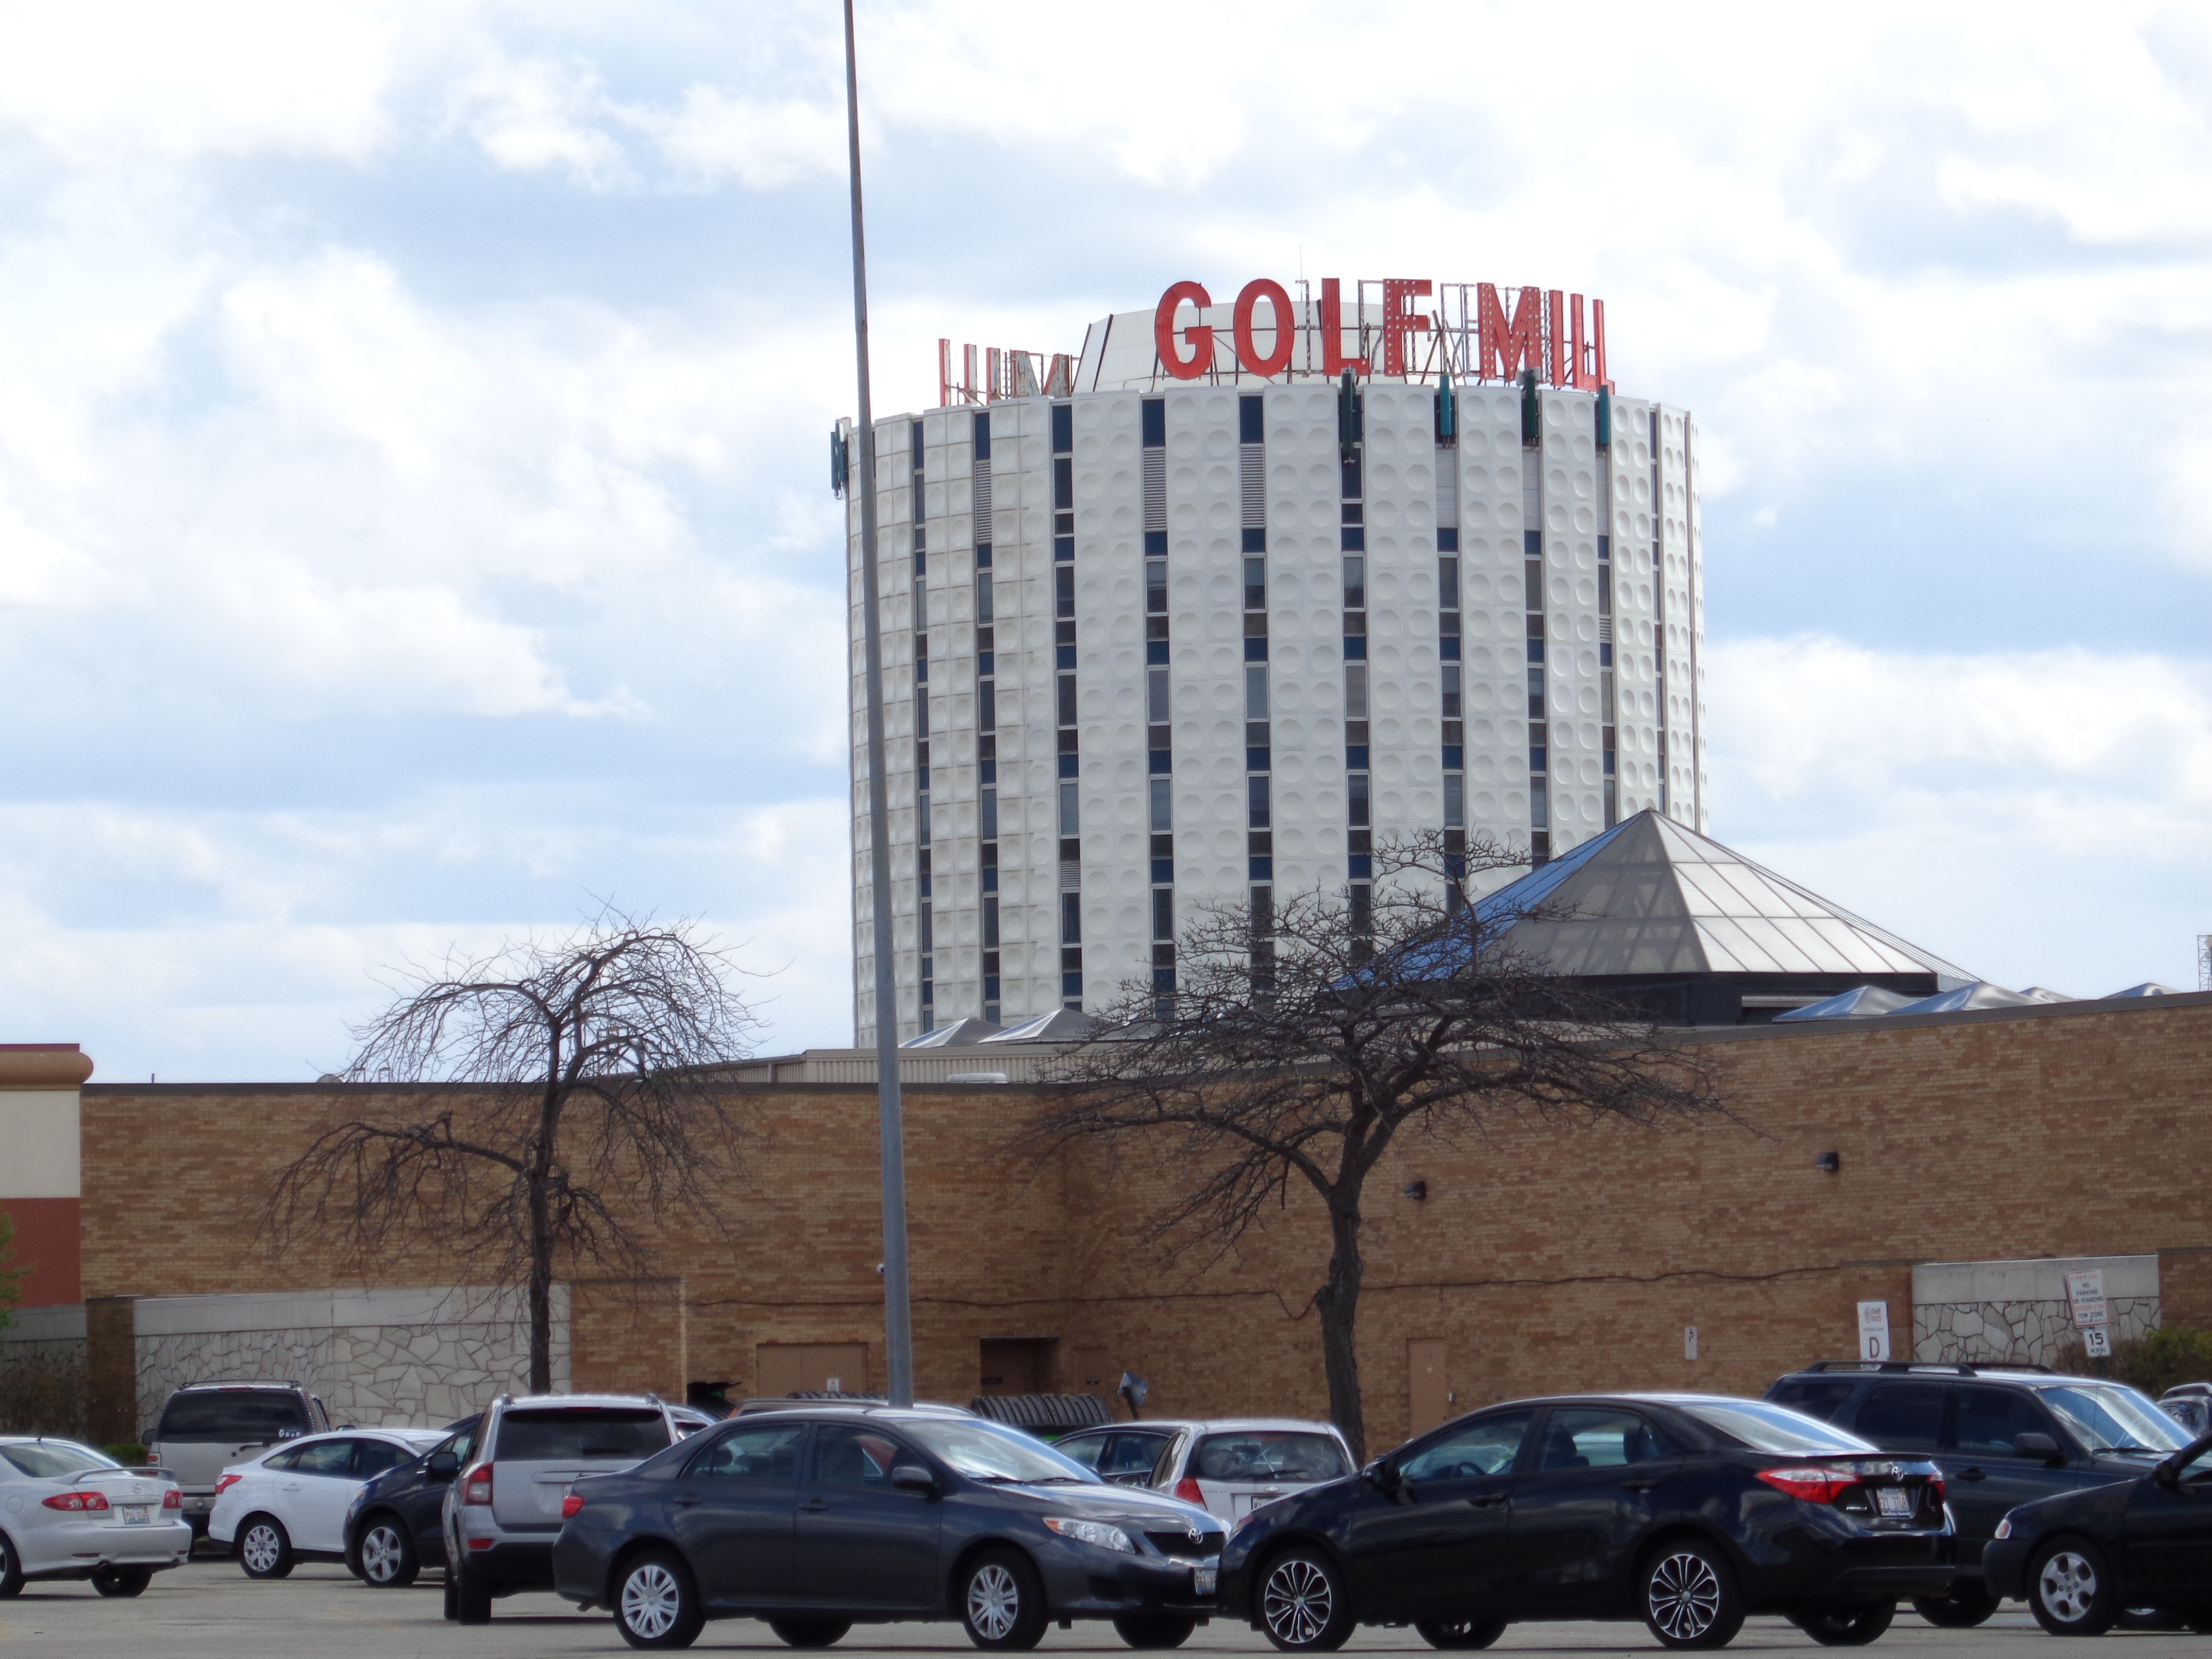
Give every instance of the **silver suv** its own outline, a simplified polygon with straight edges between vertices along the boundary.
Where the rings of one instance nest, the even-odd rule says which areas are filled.
[[[237,1381],[189,1384],[173,1392],[148,1443],[151,1462],[161,1467],[181,1487],[184,1516],[197,1535],[205,1535],[217,1480],[225,1468],[288,1438],[329,1431],[332,1426],[323,1402],[295,1382]]]
[[[442,1523],[447,1549],[445,1617],[467,1625],[489,1621],[492,1599],[520,1590],[554,1588],[551,1549],[563,1523],[568,1490],[576,1479],[623,1470],[684,1437],[685,1427],[672,1407],[653,1395],[568,1395],[499,1398],[486,1410],[475,1440],[478,1455],[452,1483],[443,1500]]]

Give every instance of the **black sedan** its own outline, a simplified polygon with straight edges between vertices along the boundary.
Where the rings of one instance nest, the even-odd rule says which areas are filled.
[[[422,1569],[443,1567],[445,1557],[441,1518],[444,1493],[471,1451],[479,1419],[472,1415],[447,1425],[448,1437],[418,1457],[386,1471],[362,1484],[349,1506],[345,1528],[345,1565],[368,1585],[377,1588],[404,1588],[413,1583]]]
[[[2124,1608],[2154,1608],[2179,1617],[2195,1630],[2212,1634],[2212,1433],[2207,1433],[2160,1462],[2143,1477],[2066,1493],[2015,1508],[2000,1523],[1983,1558],[1987,1588],[1994,1595],[2026,1598],[2037,1620],[2053,1635],[2095,1635],[2111,1628]]]
[[[1115,1486],[1021,1431],[957,1413],[827,1407],[738,1418],[672,1447],[627,1471],[576,1481],[552,1559],[558,1593],[586,1607],[606,1606],[633,1647],[686,1647],[710,1617],[757,1616],[793,1647],[827,1646],[858,1622],[958,1619],[976,1647],[1012,1651],[1034,1648],[1051,1620],[1109,1619],[1132,1647],[1176,1646],[1216,1606],[1222,1524],[1200,1508],[1164,1495]]]
[[[1360,1623],[1410,1623],[1437,1648],[1485,1648],[1516,1620],[1642,1618],[1665,1647],[1725,1646],[1749,1613],[1783,1613],[1816,1640],[1832,1646],[1870,1643],[1888,1627],[1898,1599],[1939,1592],[1953,1575],[1954,1540],[1938,1471],[1926,1460],[1893,1457],[1817,1419],[1762,1401],[1691,1395],[1554,1397],[1502,1404],[1455,1420],[1343,1479],[1256,1509],[1232,1535],[1221,1565],[1224,1612],[1248,1619],[1284,1651],[1332,1650]]]

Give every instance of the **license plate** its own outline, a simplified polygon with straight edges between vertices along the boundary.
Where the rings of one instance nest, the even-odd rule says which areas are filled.
[[[151,1525],[152,1516],[151,1506],[145,1504],[125,1504],[119,1507],[124,1525]]]
[[[1900,1518],[1911,1516],[1916,1506],[1916,1493],[1912,1489],[1898,1487],[1879,1487],[1875,1489],[1878,1514],[1882,1516]]]
[[[1218,1593],[1218,1564],[1207,1563],[1194,1566],[1194,1594],[1209,1595]]]

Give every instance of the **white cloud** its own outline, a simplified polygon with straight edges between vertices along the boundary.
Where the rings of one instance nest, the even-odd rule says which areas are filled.
[[[1709,657],[1716,835],[1931,949],[2017,988],[2033,981],[2091,996],[2150,977],[2191,989],[2193,935],[2212,930],[2212,851],[2203,832],[2212,816],[2212,664],[2080,651],[1924,656],[1801,636],[1715,645]]]

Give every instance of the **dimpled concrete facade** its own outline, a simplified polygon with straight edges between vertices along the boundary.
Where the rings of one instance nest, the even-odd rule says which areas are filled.
[[[1680,410],[1588,391],[1521,389],[1493,383],[1458,388],[1453,442],[1439,444],[1437,386],[1376,379],[1361,385],[1356,473],[1347,468],[1338,386],[1322,380],[1022,398],[879,421],[876,444],[900,1038],[970,1015],[1010,1023],[1065,1006],[1099,1006],[1132,980],[1173,989],[1172,933],[1201,907],[1367,881],[1363,848],[1390,836],[1449,828],[1556,855],[1646,805],[1703,828],[1702,615],[1693,422]],[[849,502],[856,1042],[874,1042],[858,502]]]

